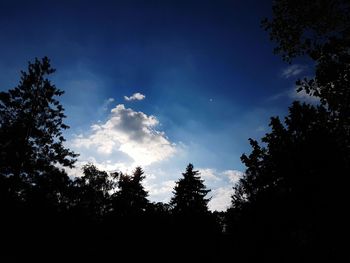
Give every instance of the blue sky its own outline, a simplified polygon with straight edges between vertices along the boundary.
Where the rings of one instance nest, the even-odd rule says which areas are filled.
[[[269,40],[267,33],[260,28],[260,20],[271,15],[271,1],[40,1],[0,1],[0,90],[6,90],[18,84],[20,70],[25,69],[27,61],[48,55],[57,71],[51,80],[66,93],[60,100],[66,109],[67,122],[72,128],[66,132],[67,145],[81,154],[76,170],[71,174],[78,174],[80,165],[92,160],[102,169],[131,171],[137,165],[143,166],[147,176],[145,184],[153,201],[168,201],[175,181],[181,177],[181,173],[190,161],[201,171],[208,187],[212,189],[210,208],[222,210],[228,205],[233,185],[244,170],[240,160],[241,154],[250,151],[248,138],[261,138],[268,130],[269,117],[277,115],[284,116],[293,99],[308,99],[301,95],[297,95],[292,91],[296,78],[310,75],[310,68],[302,61],[289,66],[273,53],[273,45]]]

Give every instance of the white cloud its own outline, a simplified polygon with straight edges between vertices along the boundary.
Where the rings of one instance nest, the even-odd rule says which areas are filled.
[[[145,190],[148,191],[150,198],[158,202],[163,202],[167,203],[169,202],[172,195],[172,192],[175,186],[175,181],[173,180],[168,180],[160,182],[150,182],[151,180],[148,180],[147,181],[148,175],[146,175],[146,178],[144,184]],[[157,177],[153,178],[156,179],[156,178]],[[152,180],[153,181],[155,181],[156,180]]]
[[[212,183],[224,180],[224,181],[228,181],[233,184],[237,183],[239,179],[243,176],[244,173],[240,171],[236,170],[231,170],[217,171],[216,169],[208,168],[203,168],[199,170],[201,178]]]
[[[240,171],[236,170],[227,170],[220,172],[216,172],[216,177],[220,178],[224,183],[220,183],[212,186],[212,191],[211,192],[212,198],[209,203],[208,205],[210,210],[224,211],[230,206],[231,202],[231,197],[234,191],[233,188],[235,185],[243,175],[244,173]],[[209,182],[208,187],[209,189],[211,185]]]
[[[223,175],[227,176],[229,180],[232,184],[236,184],[239,180],[244,174],[243,172],[236,170],[227,170],[223,172]]]
[[[305,66],[300,65],[296,64],[294,65],[288,66],[287,68],[283,70],[282,75],[282,77],[287,78],[293,77],[298,75],[305,71]]]
[[[76,168],[67,171],[69,175],[73,177],[82,175],[81,167],[86,163],[91,162],[96,165],[98,169],[109,172],[114,171],[121,171],[125,173],[131,174],[136,165],[144,167],[146,178],[144,182],[145,189],[149,192],[149,197],[150,201],[154,201],[169,202],[176,182],[182,177],[184,165],[189,157],[190,151],[186,146],[180,143],[176,146],[166,137],[165,133],[157,130],[159,123],[158,119],[154,116],[146,114],[140,111],[136,111],[130,108],[126,108],[123,104],[119,104],[112,109],[110,115],[105,122],[98,122],[92,125],[89,131],[76,135],[72,140],[68,141],[68,147],[80,154],[79,160],[76,164]],[[205,167],[199,170],[207,188],[213,190],[207,195],[212,198],[208,205],[211,210],[223,211],[230,205],[232,188],[242,174],[241,172],[234,170],[219,170]],[[114,100],[109,99],[105,101],[112,103]],[[178,168],[179,164],[183,169]]]
[[[233,193],[233,187],[231,186],[223,186],[225,187],[220,187],[214,190],[212,190],[212,198],[208,205],[210,210],[215,211],[224,211],[230,206],[231,202],[231,196]]]
[[[320,103],[319,102],[319,98],[314,96],[311,96],[304,91],[306,90],[302,90],[299,92],[297,92],[297,87],[294,86],[290,89],[274,95],[268,98],[267,99],[268,102],[271,101],[288,98],[292,100],[297,100],[303,102],[314,104]]]
[[[127,97],[129,96],[124,96],[124,98],[126,101],[141,100],[145,99],[146,96],[145,95],[138,92],[136,93],[135,93],[131,96]]]
[[[215,169],[207,168],[203,169],[199,169],[200,175],[202,178],[202,179],[210,181],[216,181],[221,180],[216,173],[217,173]]]
[[[209,209],[213,211],[215,210],[220,211],[224,211],[230,206],[231,200],[231,196],[233,193],[233,186],[237,183],[244,173],[240,171],[236,170],[231,170],[217,171],[216,169],[208,168],[198,170],[201,172],[201,178],[205,180],[205,183],[208,189],[212,189],[208,196],[211,196],[211,200],[208,204]]]
[[[131,160],[132,166],[139,165],[144,166],[164,160],[171,156],[176,152],[175,145],[171,143],[164,133],[155,129],[159,122],[155,116],[149,116],[142,112],[138,112],[124,106],[122,103],[111,110],[111,114],[108,120],[102,124],[95,124],[91,126],[91,130],[89,135],[82,135],[75,137],[71,143],[74,149],[78,152],[84,152],[89,151],[91,156],[103,156],[105,160],[109,160],[114,156],[119,155],[126,159]]]

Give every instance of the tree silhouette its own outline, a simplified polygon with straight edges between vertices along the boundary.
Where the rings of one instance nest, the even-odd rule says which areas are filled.
[[[22,76],[19,85],[7,92],[0,92],[0,172],[2,193],[0,202],[1,210],[1,224],[4,228],[3,236],[7,241],[8,251],[34,248],[34,244],[45,247],[42,241],[52,236],[58,236],[62,225],[59,221],[60,216],[67,212],[70,202],[69,196],[70,180],[61,167],[72,167],[76,159],[77,155],[63,146],[64,138],[62,132],[69,127],[62,122],[65,117],[63,107],[57,99],[63,92],[54,86],[47,77],[55,71],[51,66],[49,59],[45,57],[41,60],[36,59],[33,63],[29,63],[27,72],[21,72]],[[20,238],[25,245],[11,246],[14,242],[13,237]]]
[[[14,89],[0,93],[0,224],[3,228],[2,237],[5,242],[3,249],[10,255],[31,255],[35,250],[38,258],[44,257],[44,252],[66,256],[70,254],[84,258],[98,255],[101,260],[111,255],[103,251],[111,251],[117,247],[121,257],[126,257],[130,260],[135,259],[154,259],[154,246],[158,247],[157,254],[166,256],[170,247],[175,247],[179,239],[186,248],[174,257],[180,260],[185,256],[189,259],[209,258],[213,253],[216,240],[216,230],[215,217],[208,210],[207,190],[197,171],[193,170],[193,165],[189,164],[182,178],[178,181],[170,204],[159,203],[149,203],[148,194],[142,183],[145,178],[142,167],[137,167],[131,175],[101,171],[93,163],[82,166],[83,176],[72,179],[65,172],[64,167],[72,167],[76,160],[77,155],[64,146],[63,131],[69,127],[64,124],[64,110],[57,98],[64,93],[53,85],[47,77],[55,71],[51,67],[49,59],[45,57],[41,60],[36,59],[33,63],[29,63],[28,72],[23,72],[19,85]],[[157,240],[151,242],[141,242],[151,236]],[[74,248],[68,252],[61,244]],[[210,248],[211,253],[197,253]],[[134,244],[140,243],[136,254]]]
[[[207,190],[202,180],[199,175],[199,171],[193,170],[193,165],[189,164],[186,169],[186,172],[182,174],[183,178],[176,182],[176,186],[174,188],[174,195],[171,199],[170,203],[173,207],[173,211],[176,213],[186,214],[207,213],[208,209],[207,205],[210,199],[205,198],[209,191],[211,190]]]
[[[29,64],[27,72],[22,72],[21,80],[16,88],[0,93],[0,223],[5,244],[3,248],[6,252],[27,255],[36,251],[46,251],[51,254],[68,254],[63,246],[62,240],[81,257],[98,256],[101,260],[117,248],[117,257],[126,257],[130,262],[134,259],[153,259],[156,245],[156,256],[163,257],[168,255],[169,250],[176,250],[173,260],[208,261],[219,262],[226,254],[229,259],[274,262],[311,262],[325,260],[331,262],[350,261],[345,240],[350,236],[349,225],[347,177],[350,173],[350,91],[349,87],[350,63],[350,2],[346,0],[322,0],[308,1],[276,0],[273,4],[273,17],[263,21],[262,25],[270,34],[271,39],[277,43],[275,51],[290,63],[297,57],[306,56],[315,63],[315,76],[297,82],[298,91],[303,91],[320,99],[320,104],[314,106],[298,102],[292,103],[287,117],[283,120],[273,116],[270,123],[271,131],[264,136],[260,142],[250,139],[252,150],[251,154],[243,154],[241,159],[247,168],[245,174],[234,188],[231,207],[226,214],[208,211],[209,193],[198,171],[190,163],[174,187],[173,196],[168,204],[148,202],[148,193],[142,184],[145,178],[143,170],[138,166],[131,175],[101,171],[91,163],[83,167],[83,177],[70,179],[62,168],[74,166],[77,155],[64,146],[63,131],[69,127],[64,124],[64,110],[58,99],[63,93],[47,78],[55,71],[46,57]],[[225,229],[225,234],[221,235],[221,228]],[[151,236],[155,239],[148,243]]]
[[[216,254],[218,241],[217,236],[220,230],[218,222],[215,221],[216,217],[208,210],[208,203],[210,199],[206,197],[210,190],[208,190],[204,184],[204,180],[201,179],[199,171],[195,170],[191,162],[186,168],[185,173],[181,173],[183,177],[178,180],[174,188],[173,195],[170,201],[172,221],[171,227],[173,232],[174,244],[171,246],[176,246],[177,239],[181,241],[181,248],[178,255],[180,261],[185,256],[187,260],[196,261],[204,260],[210,262],[216,262],[217,258]]]
[[[147,198],[148,194],[144,189],[142,182],[145,178],[144,173],[141,167],[136,167],[134,171],[132,176],[127,175],[122,173],[113,175],[118,179],[118,186],[119,190],[113,195],[113,207],[116,213],[122,216],[140,215],[145,213],[148,206],[149,202]]]
[[[315,107],[295,102],[291,108],[284,125],[278,118],[272,118],[270,126],[273,130],[261,139],[265,146],[260,146],[257,141],[250,140],[253,150],[249,156],[243,155],[242,160],[247,167],[246,173],[235,188],[235,193],[232,200],[232,208],[228,213],[230,218],[228,227],[228,231],[242,238],[251,249],[259,252],[251,255],[264,254],[264,260],[274,260],[286,262],[299,261],[305,257],[314,260],[320,257],[331,259],[335,259],[340,255],[342,246],[340,240],[349,227],[345,224],[346,188],[346,175],[350,172],[348,158],[349,149],[339,140],[337,126],[333,119],[333,115],[322,106]]]
[[[290,62],[296,57],[301,56],[306,56],[312,60],[315,65],[315,77],[310,79],[304,79],[298,82],[298,91],[303,90],[307,93],[321,98],[321,103],[329,108],[349,125],[350,105],[349,76],[350,70],[350,55],[348,51],[350,44],[350,2],[347,0],[326,0],[304,1],[282,0],[274,1],[272,19],[264,19],[262,25],[270,34],[270,38],[277,43],[275,50],[276,54],[281,54],[284,59]]]
[[[69,127],[62,122],[65,117],[63,107],[55,97],[63,95],[63,92],[55,87],[46,77],[56,71],[51,67],[49,59],[45,57],[41,61],[36,59],[34,63],[29,63],[28,72],[22,72],[21,81],[17,87],[8,91],[0,93],[0,147],[1,151],[0,158],[0,171],[1,175],[32,178],[38,175],[57,169],[55,165],[70,167],[74,164],[77,155],[63,146],[64,138],[61,132]]]
[[[247,168],[246,173],[235,188],[235,192],[232,198],[232,205],[227,214],[227,228],[232,237],[240,259],[247,259],[280,262],[316,261],[323,260],[337,262],[349,257],[342,241],[349,233],[346,187],[347,177],[350,173],[349,114],[349,84],[348,80],[349,70],[349,1],[298,1],[280,0],[274,2],[272,20],[263,20],[263,25],[270,33],[271,38],[277,42],[276,52],[282,55],[284,59],[290,62],[294,57],[305,55],[315,61],[316,74],[313,79],[305,79],[297,82],[298,89],[320,98],[322,104],[315,106],[295,102],[289,109],[289,114],[283,123],[276,117],[271,119],[271,131],[262,138],[262,146],[255,140],[249,140],[253,149],[249,156],[243,154],[242,159]]]
[[[115,184],[109,176],[107,172],[98,170],[93,164],[85,164],[82,168],[84,174],[81,178],[77,178],[74,183],[76,188],[75,192],[76,194],[74,202],[78,209],[82,209],[86,213],[85,216],[90,217],[95,220],[101,220],[104,215],[109,212],[111,204],[110,195],[110,191],[114,189]]]

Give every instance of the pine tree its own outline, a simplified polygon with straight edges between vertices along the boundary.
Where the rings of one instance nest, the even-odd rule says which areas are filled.
[[[57,169],[57,164],[66,167],[72,167],[76,159],[77,155],[63,146],[65,140],[63,136],[62,131],[70,127],[63,123],[64,116],[64,109],[60,103],[55,97],[61,96],[64,92],[55,87],[46,77],[56,71],[51,67],[49,58],[45,57],[41,60],[35,59],[34,63],[29,63],[28,68],[28,72],[21,72],[22,76],[18,86],[7,92],[0,92],[0,174],[7,176],[34,178],[35,176],[50,172]]]
[[[143,188],[142,181],[145,179],[144,172],[141,167],[137,167],[134,171],[132,176],[127,175],[121,173],[114,176],[118,179],[118,184],[119,190],[113,196],[113,205],[114,213],[123,216],[139,215],[144,214],[148,206],[149,202],[147,198],[148,192]]]
[[[173,193],[174,195],[169,203],[173,206],[173,212],[178,213],[188,214],[205,213],[209,211],[207,205],[210,199],[205,198],[209,191],[211,190],[207,190],[203,180],[198,176],[200,175],[199,171],[193,170],[193,165],[189,164],[186,169],[186,172],[182,174],[183,178],[176,182],[176,185]]]
[[[76,159],[77,155],[63,145],[64,141],[63,131],[69,127],[63,121],[65,117],[63,108],[57,98],[64,93],[53,85],[47,77],[56,71],[51,67],[49,59],[45,57],[41,60],[36,59],[33,63],[29,63],[27,72],[21,72],[21,79],[18,86],[6,92],[0,92],[0,175],[1,189],[0,204],[1,216],[0,223],[3,228],[2,235],[7,244],[15,235],[21,242],[16,248],[16,252],[40,247],[47,248],[46,244],[51,244],[61,236],[63,237],[65,222],[62,218],[66,213],[71,203],[69,197],[71,182],[62,167],[72,167]]]
[[[195,170],[191,162],[186,168],[186,172],[181,174],[184,176],[176,182],[170,204],[172,208],[171,214],[172,234],[175,243],[171,246],[177,246],[178,240],[181,240],[181,247],[178,252],[179,260],[183,259],[184,256],[188,261],[192,261],[196,262],[204,259],[211,262],[211,252],[215,251],[215,244],[218,240],[216,239],[217,229],[217,225],[214,218],[208,209],[208,203],[210,199],[206,197],[210,190],[208,190],[204,184],[204,180],[201,179],[199,171]],[[200,252],[202,251],[209,252],[204,254]]]

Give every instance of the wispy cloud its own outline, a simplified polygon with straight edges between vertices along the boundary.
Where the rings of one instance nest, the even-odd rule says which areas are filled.
[[[296,64],[294,65],[289,66],[282,71],[282,77],[287,78],[293,77],[299,75],[303,72],[305,71],[306,67],[302,65]]]
[[[135,93],[131,96],[127,97],[129,96],[124,96],[124,98],[126,101],[130,101],[139,100],[139,101],[145,99],[146,96],[145,95],[138,92],[136,93]]]
[[[315,104],[319,103],[319,98],[314,96],[312,96],[306,93],[305,90],[301,90],[300,92],[297,92],[296,87],[294,86],[290,89],[276,94],[271,96],[268,98],[267,99],[268,102],[282,99],[297,100],[303,102],[309,103],[311,104]]]
[[[319,98],[314,96],[312,96],[306,93],[305,90],[300,90],[302,91],[297,92],[295,88],[294,88],[287,93],[288,97],[294,100],[296,100],[309,103],[312,104],[316,104],[320,102]]]
[[[103,101],[102,105],[98,107],[97,112],[99,117],[103,115],[108,111],[111,106],[111,104],[116,100],[113,98],[108,98]]]

